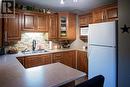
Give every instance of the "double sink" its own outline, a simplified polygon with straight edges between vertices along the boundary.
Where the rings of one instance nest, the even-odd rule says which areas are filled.
[[[44,49],[41,50],[33,50],[35,51],[31,50],[27,50],[21,52],[24,54],[32,54],[43,53],[50,52]]]

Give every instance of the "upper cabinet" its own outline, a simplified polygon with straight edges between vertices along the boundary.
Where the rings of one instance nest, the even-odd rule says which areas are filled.
[[[20,40],[21,34],[21,13],[17,12],[16,11],[15,18],[5,18],[4,21],[4,27],[5,37],[5,41],[8,42],[18,40]]]
[[[92,11],[93,21],[93,23],[103,22],[108,21],[118,20],[118,11],[117,4],[115,3],[113,4],[107,5],[97,8]]]
[[[2,37],[3,39],[2,35],[3,31],[2,33],[2,18],[0,18],[0,49],[2,46]]]
[[[27,13],[23,12],[22,15],[22,29],[23,31],[27,31],[34,32],[32,31],[37,32],[47,32],[49,28],[49,24],[48,26],[49,23],[48,21],[49,19],[49,14],[38,13],[26,12]]]
[[[36,15],[32,13],[23,13],[22,16],[22,30],[25,31],[35,31],[36,27]]]
[[[98,9],[94,9],[92,13],[93,19],[93,23],[101,22],[106,21],[106,16],[105,9],[101,8],[96,8]]]
[[[50,16],[50,27],[48,33],[48,38],[49,40],[58,39],[58,14],[56,13],[51,15]]]
[[[71,13],[65,12],[61,12],[59,13],[51,14],[50,22],[50,26],[48,34],[49,36],[49,40],[75,40],[76,38],[76,15]]]
[[[115,4],[106,8],[107,20],[109,21],[114,20],[118,20],[118,8],[117,4]]]
[[[60,40],[75,40],[76,38],[76,15],[71,13],[65,12],[62,12],[58,13],[58,15],[59,23],[58,21],[59,25],[59,35],[58,35]]]
[[[36,31],[47,32],[48,32],[50,27],[50,14],[37,14],[37,28],[38,30]]]
[[[96,23],[109,21],[118,20],[118,8],[117,3],[112,3],[114,4],[111,4],[99,7],[94,9],[90,12],[86,14],[82,15],[79,16],[79,25],[80,27],[87,26],[89,25],[87,24]]]
[[[92,13],[88,13],[84,15],[80,15],[79,18],[79,26],[82,27],[87,26],[89,26],[87,25],[92,23]]]

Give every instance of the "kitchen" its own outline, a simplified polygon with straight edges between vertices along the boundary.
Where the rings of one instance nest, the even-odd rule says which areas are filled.
[[[111,22],[116,20],[120,21],[118,17],[120,11],[118,10],[121,5],[118,4],[117,1],[110,1],[105,0],[101,2],[99,1],[98,5],[94,4],[87,9],[88,11],[79,12],[81,11],[73,9],[69,10],[67,7],[63,7],[70,1],[64,0],[60,4],[60,0],[55,2],[50,3],[52,6],[48,7],[47,2],[42,1],[43,9],[39,0],[39,4],[34,0],[30,1],[22,0],[16,0],[15,9],[15,18],[7,18],[1,19],[1,31],[3,31],[1,35],[1,54],[8,53],[5,55],[0,56],[0,70],[1,72],[0,77],[3,79],[0,79],[0,86],[3,87],[54,87],[61,86],[85,76],[85,80],[90,79],[89,74],[91,70],[89,67],[89,61],[88,57],[90,57],[88,53],[89,52],[88,48],[89,42],[88,44],[89,39],[88,35],[89,27],[87,27],[97,23]],[[47,76],[45,73],[45,77],[48,78],[50,77],[49,81],[44,78],[41,78],[40,74],[41,76],[44,72],[47,66],[49,71],[55,71],[50,74],[50,72],[45,72],[49,74]],[[76,4],[81,3],[76,0],[73,4],[75,9]],[[56,8],[53,9],[53,4],[56,4]],[[53,66],[54,68],[48,67],[47,65]],[[45,83],[40,82],[44,79]],[[62,6],[56,9],[58,5]],[[69,73],[63,72],[67,70]],[[60,78],[61,72],[63,76]],[[54,67],[57,65],[61,67]],[[58,78],[57,80],[52,78]],[[130,86],[122,86],[124,87],[128,87]],[[58,77],[57,72],[60,76]],[[66,65],[69,66],[70,67],[66,67]],[[114,84],[118,85],[116,82]],[[104,85],[106,87],[110,87],[108,86]],[[74,75],[70,74],[75,73]],[[120,76],[115,77],[119,78]],[[53,77],[53,73],[55,77]],[[71,79],[71,81],[67,80]],[[119,25],[122,26],[124,25]]]

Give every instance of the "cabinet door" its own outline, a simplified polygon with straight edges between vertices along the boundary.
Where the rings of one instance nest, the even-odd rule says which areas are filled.
[[[117,20],[118,18],[118,7],[116,6],[113,6],[106,8],[107,16],[108,21]]]
[[[87,53],[86,52],[78,51],[77,52],[77,69],[84,72],[88,73],[88,62]]]
[[[43,14],[39,14],[37,17],[37,25],[38,31],[45,32],[47,32],[48,31],[47,26],[47,16]]]
[[[20,40],[21,32],[21,14],[16,12],[15,17],[16,18],[8,18],[4,19],[4,23],[5,33],[6,37],[5,40],[9,42],[9,41]]]
[[[25,31],[35,31],[36,27],[36,23],[37,25],[36,20],[36,15],[32,13],[23,13],[22,18],[22,30]]]
[[[51,59],[49,55],[50,54],[46,55],[42,55],[32,56],[25,57],[25,67],[28,68],[38,66],[47,64],[51,63]]]
[[[47,54],[45,55],[41,55],[43,63],[42,64],[42,65],[51,64],[51,60],[52,62],[51,58],[51,54]]]
[[[48,35],[49,40],[58,39],[58,14],[53,14],[49,17],[52,17],[50,18],[51,22],[50,20],[50,26],[49,30]],[[49,22],[48,21],[48,23],[49,23]]]
[[[2,32],[3,34],[2,29],[2,24],[3,26],[2,22],[2,18],[0,18],[0,49],[2,46]]]
[[[59,53],[54,53],[52,58],[52,62],[54,63],[61,62],[59,63],[64,63],[63,58],[63,53],[61,52]]]
[[[87,16],[85,15],[80,15],[79,18],[79,25],[82,26],[87,26]]]
[[[68,18],[69,14],[67,13],[59,13],[59,38],[62,39],[67,39],[68,25]]]
[[[76,51],[66,51],[68,52],[63,52],[63,54],[64,64],[69,66],[73,68],[76,68]]]
[[[67,37],[68,40],[75,40],[76,38],[76,15],[75,14],[71,14],[70,12],[68,20],[68,24]]]
[[[93,23],[96,23],[106,21],[106,14],[104,9],[100,8],[96,9],[93,11]]]

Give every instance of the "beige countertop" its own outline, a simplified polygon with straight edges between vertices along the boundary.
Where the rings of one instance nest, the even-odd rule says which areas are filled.
[[[45,66],[47,65],[32,68],[26,69],[22,66],[22,64],[15,58],[17,57],[33,55],[44,54],[60,52],[76,50],[87,52],[85,50],[79,49],[56,49],[54,50],[47,50],[49,51],[44,53],[30,54],[24,54],[20,52],[17,54],[6,55],[0,56],[0,87],[56,87],[60,85],[62,85],[66,83],[79,78],[86,75],[84,74],[86,73],[81,72],[77,70],[66,66],[62,64],[55,64],[53,68],[46,69]],[[56,71],[52,69],[56,68]],[[63,68],[64,66],[64,69],[60,69]],[[45,74],[46,73],[48,74]],[[43,78],[44,77],[46,78]],[[50,77],[52,78],[49,78]],[[47,79],[48,78],[50,79]]]
[[[46,65],[41,66],[32,68],[25,69],[22,65],[16,58],[18,56],[24,55],[19,53],[19,54],[10,55],[6,55],[0,56],[0,87],[56,87],[64,84],[79,78],[85,76],[86,74],[75,69],[69,67],[60,63],[58,63]]]
[[[47,49],[48,52],[36,53],[26,54],[22,54],[24,53],[20,52],[18,54],[14,54],[18,57],[22,57],[27,56],[38,55],[47,54],[61,52],[71,51],[75,50],[80,51],[87,52],[87,50],[81,49],[73,49],[69,48],[66,48],[62,49],[57,49],[49,50]]]

